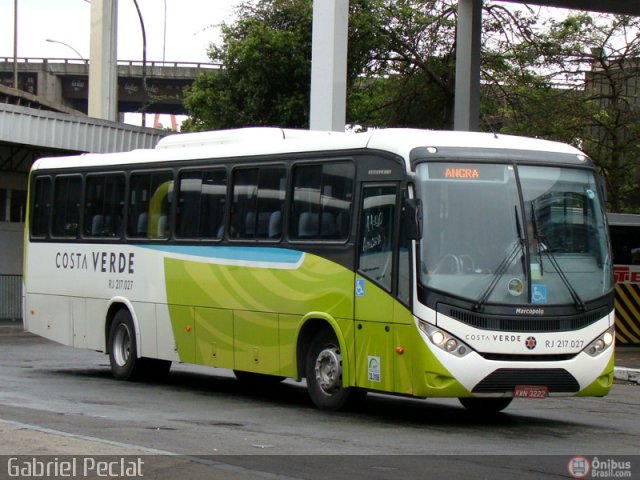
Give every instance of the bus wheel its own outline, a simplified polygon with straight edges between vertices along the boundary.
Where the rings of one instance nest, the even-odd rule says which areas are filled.
[[[342,359],[339,344],[333,332],[329,330],[322,330],[312,341],[305,364],[307,386],[310,397],[315,406],[322,410],[338,410],[346,406],[352,396],[358,393],[353,390],[342,386]]]
[[[134,326],[131,316],[127,310],[122,309],[117,312],[114,318],[109,331],[109,354],[112,373],[115,378],[121,380],[134,380],[140,375],[142,368],[142,362],[137,357],[137,351]]]
[[[479,413],[498,413],[507,407],[513,399],[512,397],[493,398],[464,397],[466,398],[459,398],[460,403],[469,411]]]

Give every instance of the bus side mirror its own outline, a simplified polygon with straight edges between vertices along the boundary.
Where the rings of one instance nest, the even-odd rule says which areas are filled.
[[[600,192],[599,192],[604,203],[603,208],[606,209],[607,197],[607,193],[606,182],[604,176],[600,174],[596,174],[596,182]]]
[[[419,240],[422,236],[422,204],[421,200],[408,198],[406,195],[403,199],[402,212],[402,224],[405,235],[410,240]]]

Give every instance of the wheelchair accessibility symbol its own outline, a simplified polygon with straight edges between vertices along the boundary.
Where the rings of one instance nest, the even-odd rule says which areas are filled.
[[[532,303],[547,303],[547,286],[544,284],[532,284]]]
[[[364,289],[365,291],[365,286],[364,279],[356,278],[355,289],[355,296],[358,297],[363,297],[365,294]]]

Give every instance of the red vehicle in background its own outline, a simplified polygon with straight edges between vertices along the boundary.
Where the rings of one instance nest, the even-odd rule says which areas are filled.
[[[615,292],[616,327],[616,336],[618,345],[640,345],[640,215],[624,214],[608,214],[609,229],[612,246],[614,279],[616,283]]]

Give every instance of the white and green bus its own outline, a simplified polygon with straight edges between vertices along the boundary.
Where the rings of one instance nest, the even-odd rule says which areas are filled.
[[[339,409],[370,391],[419,397],[454,397],[469,409],[499,411],[517,397],[605,396],[612,385],[614,329],[612,269],[601,185],[591,160],[571,146],[546,141],[490,134],[392,129],[356,134],[254,128],[167,136],[152,150],[40,159],[30,173],[29,212],[25,236],[24,315],[26,330],[66,345],[109,353],[113,375],[120,380],[162,376],[174,361],[231,369],[241,379],[264,385],[287,378],[305,382],[312,401],[319,409]]]

